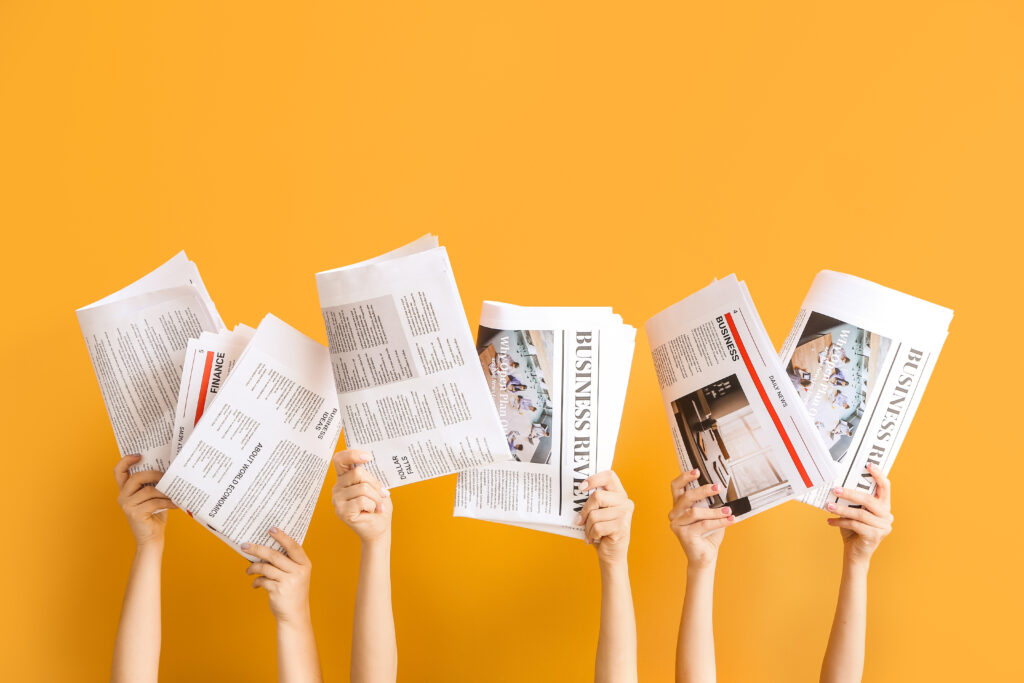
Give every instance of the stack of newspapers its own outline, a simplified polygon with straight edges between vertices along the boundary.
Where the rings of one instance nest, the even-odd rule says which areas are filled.
[[[475,344],[446,251],[431,234],[375,258],[315,275],[328,344],[327,348],[268,313],[256,329],[241,324],[227,330],[194,264],[181,252],[151,274],[76,312],[120,453],[143,455],[134,470],[162,470],[158,489],[238,552],[244,542],[278,547],[267,531],[274,525],[302,543],[342,429],[347,445],[373,454],[366,468],[389,489],[458,472],[453,514],[583,539],[575,518],[590,494],[579,486],[589,476],[612,467],[637,333],[608,307],[529,307],[485,301]],[[903,441],[946,337],[953,311],[848,275],[823,270],[816,278],[780,354],[776,354],[745,284],[729,275],[650,318],[645,328],[681,468],[700,472],[692,486],[719,484],[720,490],[706,504],[729,507],[741,519],[795,498],[818,507],[839,502],[830,490],[836,484],[873,491],[868,462],[888,471]]]

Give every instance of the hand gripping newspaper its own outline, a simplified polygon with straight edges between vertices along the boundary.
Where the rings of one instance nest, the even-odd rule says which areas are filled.
[[[683,470],[699,470],[699,478],[690,487],[718,484],[721,492],[707,500],[711,507],[729,506],[737,519],[744,519],[833,480],[835,466],[776,354],[744,283],[732,275],[714,283],[649,319],[646,328],[675,447]]]
[[[791,381],[837,466],[837,476],[826,485],[804,493],[802,501],[824,509],[828,503],[850,504],[835,497],[830,490],[834,485],[874,492],[874,481],[865,467],[871,462],[888,474],[915,413],[947,335],[954,311],[856,277],[831,271],[822,271],[816,276],[793,327],[779,354]]]
[[[496,412],[474,354],[472,338],[447,255],[435,236],[427,235],[401,248],[369,260],[317,274],[316,278],[347,446],[369,451],[375,459],[364,466],[386,486],[394,487],[511,459]]]
[[[168,467],[176,402],[188,340],[205,332],[216,332],[226,329],[194,264],[182,251],[152,272],[124,288],[76,312],[121,456],[138,453],[143,457],[130,471],[156,470],[163,471]]]
[[[578,487],[589,476],[611,468],[635,344],[635,331],[609,308],[527,307],[484,301],[477,344],[480,363],[499,416],[512,461],[472,469],[458,474],[454,515],[514,525],[584,539],[584,529],[574,522],[589,494]]]
[[[266,316],[248,342],[156,488],[244,557],[256,559],[239,548],[245,542],[281,549],[268,530],[275,525],[302,544],[340,433],[340,418],[327,349],[270,314]]]

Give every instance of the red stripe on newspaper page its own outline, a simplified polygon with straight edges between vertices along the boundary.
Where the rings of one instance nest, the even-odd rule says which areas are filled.
[[[725,317],[737,346],[746,365],[748,372],[756,387],[766,408],[794,463],[804,483],[808,488],[812,487],[812,483],[804,468],[788,435],[784,429],[780,419],[768,398],[767,394],[753,366],[739,335],[731,314],[726,312]]]
[[[208,383],[210,378],[214,356],[214,351],[208,351],[203,374],[200,392],[197,405],[194,425],[197,424],[203,413],[206,399]]]

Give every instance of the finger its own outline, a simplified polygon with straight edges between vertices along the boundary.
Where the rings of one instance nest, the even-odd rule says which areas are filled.
[[[290,559],[283,553],[263,545],[252,543],[243,543],[240,547],[245,552],[258,558],[263,561],[279,568],[287,572],[294,571],[297,567],[296,563]]]
[[[164,473],[157,470],[145,470],[147,471],[138,472],[129,476],[122,488],[122,496],[129,497],[148,484],[156,484],[162,477]]]
[[[129,476],[129,468],[141,461],[142,456],[139,454],[132,454],[122,457],[114,468],[114,474],[117,485],[119,489],[123,487]]]
[[[869,472],[874,480],[876,484],[875,496],[888,505],[891,501],[891,485],[889,480],[878,466],[869,462],[868,467]]]
[[[347,449],[334,454],[333,460],[337,474],[340,475],[354,468],[358,465],[368,462],[372,460],[372,455],[364,451],[353,449]]]
[[[578,524],[583,524],[591,513],[595,510],[624,504],[628,499],[627,495],[623,492],[610,491],[604,490],[597,490],[590,495],[585,503],[578,516]]]
[[[878,498],[865,492],[843,487],[837,487],[832,489],[832,493],[840,499],[847,500],[855,504],[860,505],[869,510],[876,515],[883,515],[888,514],[887,506]]]
[[[704,500],[712,496],[720,494],[723,490],[720,484],[708,484],[695,488],[686,490],[683,494],[680,499],[685,500],[691,504]]]
[[[149,500],[157,498],[163,499],[173,506],[173,502],[164,494],[151,485],[143,488],[127,498],[124,503],[126,507],[135,507]]]
[[[704,520],[724,518],[731,515],[731,509],[727,506],[716,508],[712,508],[700,506],[695,506],[686,510],[680,515],[674,518],[670,517],[675,523],[675,525],[680,526],[691,524]]]
[[[362,467],[355,467],[338,476],[336,485],[344,487],[353,485],[357,483],[368,483],[381,490],[384,486],[366,469]]]
[[[677,498],[682,495],[689,484],[699,479],[699,470],[695,469],[685,472],[684,472],[671,481],[671,487],[673,499]]]
[[[858,508],[847,506],[839,506],[830,502],[827,506],[828,510],[840,517],[858,521],[869,526],[880,528],[885,528],[888,524],[888,520],[876,515],[865,509]]]
[[[304,565],[310,564],[308,557],[301,545],[282,530],[277,527],[272,527],[268,530],[271,535],[285,550],[288,557],[289,558],[299,564]]]
[[[263,562],[253,562],[246,568],[245,573],[251,575],[261,575],[273,580],[279,580],[286,577],[286,573],[280,569],[271,564]]]
[[[344,501],[361,497],[365,497],[374,501],[378,506],[383,504],[383,495],[369,483],[365,482],[341,488],[335,494],[338,500]]]
[[[879,533],[879,529],[868,525],[856,520],[843,518],[830,518],[826,521],[832,526],[850,530],[860,536],[869,538]]]
[[[693,525],[691,525],[703,535],[711,532],[720,529],[730,526],[736,522],[736,517],[731,515],[727,517],[719,519],[705,520]]]
[[[144,515],[152,515],[160,511],[169,509],[175,505],[168,499],[162,497],[149,500],[133,507],[134,510]]]
[[[376,503],[371,499],[364,497],[354,499],[342,502],[336,503],[336,513],[338,517],[344,521],[351,522],[357,521],[362,513],[375,513],[377,508]]]
[[[620,520],[611,520],[589,524],[586,533],[588,539],[592,541],[597,542],[606,537],[610,537],[614,540],[620,538],[623,532],[623,526]]]
[[[579,523],[588,529],[594,524],[599,522],[606,521],[623,516],[624,512],[621,508],[611,507],[601,508],[592,510],[583,522]]]
[[[581,491],[593,490],[601,487],[610,491],[625,492],[617,474],[611,470],[598,473],[589,477],[582,482],[579,487]]]
[[[261,576],[253,581],[252,586],[254,589],[263,588],[269,592],[277,589],[278,586],[277,582],[265,576]]]

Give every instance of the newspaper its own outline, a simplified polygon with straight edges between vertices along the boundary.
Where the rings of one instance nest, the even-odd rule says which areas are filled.
[[[454,515],[510,524],[583,539],[585,531],[574,521],[590,493],[578,490],[582,481],[593,474],[611,468],[634,349],[635,331],[609,308],[524,307],[484,301],[477,343],[479,359],[501,422],[512,461],[472,469],[458,474]]]
[[[329,355],[324,347],[270,314],[266,316],[156,488],[247,559],[256,559],[240,550],[241,543],[256,543],[280,549],[267,530],[274,525],[302,544],[340,433],[339,410],[331,377]]]
[[[164,470],[168,467],[176,401],[188,339],[225,328],[195,266],[182,251],[155,270],[128,286],[88,306],[78,309],[76,313],[121,456],[138,453],[143,457],[130,471]]]
[[[909,427],[947,335],[954,311],[856,277],[831,271],[822,271],[816,276],[793,327],[779,354],[787,373],[837,465],[837,476],[826,485],[803,494],[802,501],[823,509],[828,503],[849,504],[830,493],[835,484],[874,492],[874,482],[865,466],[871,462],[887,474]]]
[[[712,284],[651,318],[646,326],[654,362],[677,453],[684,470],[699,469],[699,478],[692,487],[717,483],[722,490],[707,501],[713,507],[728,505],[737,519],[743,519],[784,502],[816,486],[833,480],[835,469],[819,433],[807,415],[792,383],[788,380],[745,286],[732,275]]]
[[[239,324],[234,330],[217,333],[203,332],[198,339],[190,339],[187,345],[172,434],[171,452],[168,458],[171,462],[184,445],[207,406],[216,396],[234,365],[255,333],[253,328]]]
[[[368,470],[388,487],[399,486],[488,464],[511,459],[492,400],[474,355],[472,338],[445,248],[439,247],[437,239],[429,234],[408,245],[368,261],[316,274],[316,278],[347,446],[372,452]]]

